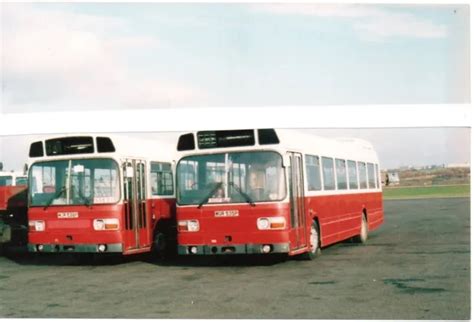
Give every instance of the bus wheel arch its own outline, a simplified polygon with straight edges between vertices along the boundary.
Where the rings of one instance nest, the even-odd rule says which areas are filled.
[[[169,224],[164,220],[159,220],[155,225],[153,230],[152,249],[151,249],[154,254],[159,257],[163,257],[167,250],[169,246],[168,239],[168,234],[170,229]]]
[[[357,243],[364,244],[367,242],[368,238],[368,233],[369,229],[368,222],[368,217],[366,208],[364,207],[362,211],[361,218],[361,224],[360,228],[359,235],[354,238],[356,239],[354,239]]]
[[[320,247],[321,247],[321,242],[322,238],[321,227],[319,222],[319,218],[316,216],[315,215],[312,219],[312,222],[316,225],[317,229],[318,237],[319,238],[318,242]]]
[[[321,253],[321,244],[320,229],[319,222],[317,218],[318,217],[314,217],[311,224],[310,231],[309,241],[310,243],[308,252],[302,254],[302,257],[307,260],[312,260],[319,256]]]

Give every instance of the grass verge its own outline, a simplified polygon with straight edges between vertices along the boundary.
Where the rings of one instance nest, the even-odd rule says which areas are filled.
[[[440,186],[418,187],[398,187],[384,188],[383,192],[383,196],[385,200],[396,199],[409,199],[432,198],[443,198],[466,197],[470,197],[470,185],[451,185],[449,186]]]

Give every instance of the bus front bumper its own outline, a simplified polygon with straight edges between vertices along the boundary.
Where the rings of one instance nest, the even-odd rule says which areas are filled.
[[[228,245],[178,245],[178,255],[219,255],[242,254],[264,254],[285,253],[289,252],[290,248],[288,243],[281,243],[277,244],[250,244]]]
[[[49,253],[122,253],[123,248],[121,243],[111,244],[73,244],[69,245],[47,244],[34,244],[28,243],[28,252]]]

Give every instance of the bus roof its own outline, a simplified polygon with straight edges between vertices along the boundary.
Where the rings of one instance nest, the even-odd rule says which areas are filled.
[[[357,138],[327,138],[311,134],[305,133],[299,130],[279,129],[274,129],[275,133],[277,138],[275,142],[263,144],[257,139],[260,130],[235,130],[236,133],[242,133],[242,131],[253,131],[255,139],[253,144],[249,144],[250,140],[239,146],[219,147],[209,147],[201,148],[198,139],[198,134],[203,132],[210,133],[214,131],[199,131],[183,134],[181,137],[192,134],[196,143],[194,148],[179,152],[183,155],[196,154],[219,153],[238,150],[260,150],[269,149],[276,150],[283,154],[287,151],[298,152],[306,154],[310,154],[359,161],[364,161],[378,163],[378,158],[376,152],[371,143],[365,140]],[[233,131],[222,131],[233,135]],[[268,131],[273,129],[265,129]]]
[[[75,133],[74,134],[47,136],[35,141],[31,143],[30,147],[28,163],[30,164],[36,161],[41,160],[63,159],[68,158],[74,159],[81,158],[105,157],[122,158],[135,158],[160,161],[166,161],[170,162],[176,159],[176,152],[174,143],[167,140],[134,138],[123,134],[105,134],[83,133]],[[101,143],[105,142],[102,148],[103,152],[98,152]],[[66,149],[76,150],[70,153],[64,152]],[[96,138],[103,139],[100,143]],[[76,151],[81,149],[85,152]],[[34,146],[36,143],[36,151]]]

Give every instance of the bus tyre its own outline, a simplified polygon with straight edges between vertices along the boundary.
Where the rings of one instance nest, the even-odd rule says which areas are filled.
[[[368,227],[367,220],[365,214],[362,215],[360,232],[359,236],[356,237],[355,240],[358,243],[364,244],[367,242],[368,236]]]
[[[312,260],[316,258],[321,252],[319,233],[318,226],[313,220],[310,231],[310,236],[309,240],[310,244],[310,250],[306,253],[303,254],[303,258],[307,260]]]
[[[166,248],[166,239],[165,235],[161,232],[157,231],[154,236],[153,245],[153,254],[154,254],[156,258],[162,258],[165,256]]]

